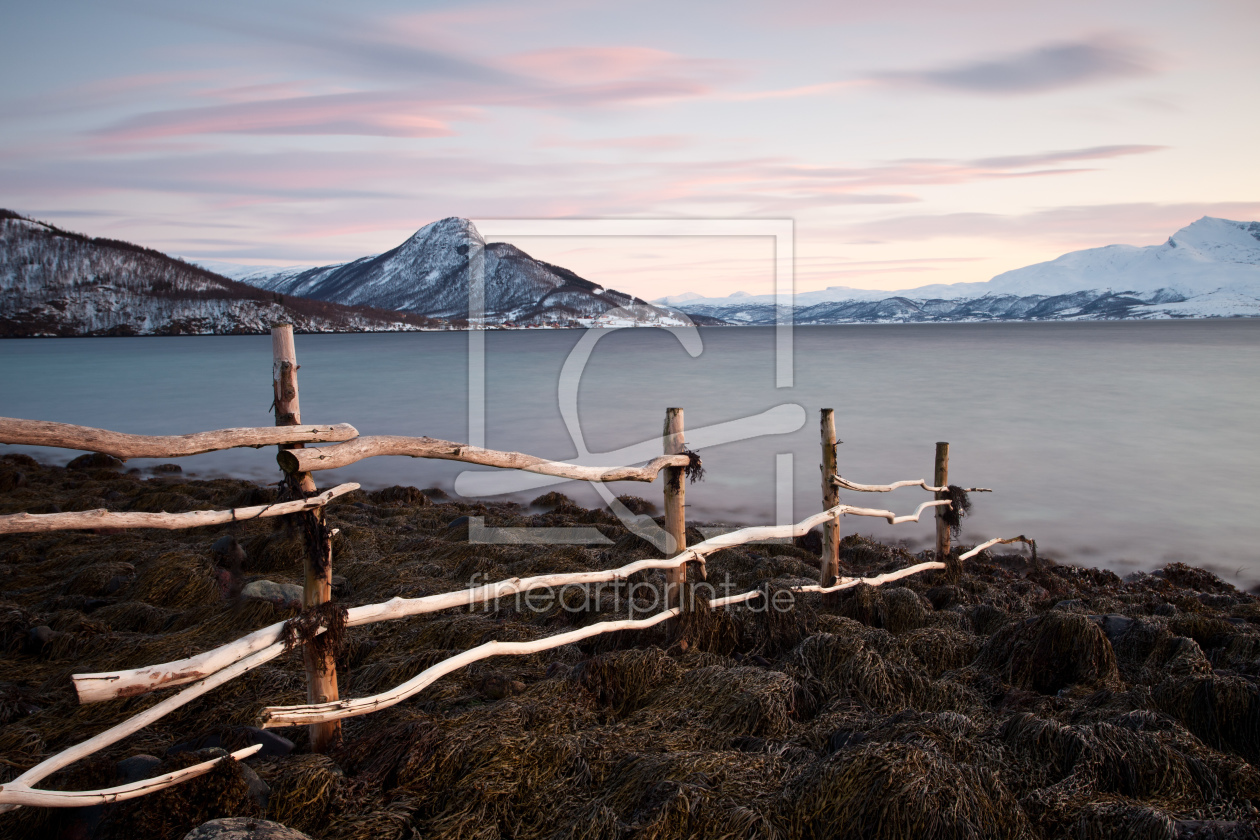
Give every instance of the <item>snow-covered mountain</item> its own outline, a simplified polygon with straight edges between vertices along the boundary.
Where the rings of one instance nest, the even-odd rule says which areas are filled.
[[[1068,253],[1054,260],[1006,272],[986,282],[926,286],[901,291],[865,290],[837,287],[799,294],[793,299],[797,324],[917,321],[1030,320],[1078,320],[1128,318],[1260,317],[1260,222],[1244,222],[1205,217],[1173,234],[1164,244],[1143,247],[1114,245]],[[737,293],[726,298],[697,298],[683,295],[659,300],[690,314],[712,317],[739,324],[773,324],[775,319],[774,296]]]
[[[688,322],[665,308],[653,307],[637,298],[584,279],[569,270],[533,258],[507,243],[486,243],[470,220],[452,217],[426,225],[401,245],[385,253],[345,263],[303,270],[293,269],[237,275],[241,280],[270,291],[327,301],[369,306],[458,321],[469,318],[469,278],[479,272],[484,280],[484,315],[486,323],[521,325],[588,323],[614,308],[638,306],[646,319],[661,323]]]
[[[266,333],[274,323],[291,323],[301,332],[401,331],[441,325],[431,319],[288,297],[246,285],[147,248],[116,240],[89,238],[0,209],[0,337],[114,335],[153,335]]]

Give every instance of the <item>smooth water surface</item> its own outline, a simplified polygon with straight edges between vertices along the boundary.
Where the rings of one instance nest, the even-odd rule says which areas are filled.
[[[1181,560],[1206,566],[1244,586],[1260,583],[1260,517],[1255,513],[1260,454],[1260,321],[1217,321],[808,327],[794,330],[794,387],[776,389],[773,328],[700,329],[703,351],[693,359],[674,332],[653,328],[604,331],[581,375],[578,418],[589,451],[606,452],[657,438],[666,406],[684,406],[688,430],[759,414],[777,405],[797,405],[804,424],[796,431],[702,448],[707,480],[688,487],[689,519],[761,524],[820,510],[818,409],[836,408],[840,473],[859,484],[931,477],[935,441],[951,442],[951,482],[989,487],[965,522],[964,541],[1027,533],[1047,556],[1125,571]],[[0,341],[0,413],[154,435],[271,423],[270,338],[261,336],[20,340]],[[303,421],[351,422],[364,434],[405,434],[468,441],[468,333],[298,336]],[[486,446],[563,460],[578,454],[557,402],[561,369],[583,331],[486,332]],[[322,486],[353,479],[370,487],[400,484],[454,488],[466,464],[381,457],[316,477]],[[273,452],[246,449],[182,459],[185,472],[276,480]],[[891,527],[878,520],[847,517],[842,528],[926,547],[933,527],[925,522]],[[929,496],[913,487],[890,494],[842,494],[844,502],[908,512]],[[497,473],[496,487],[514,489],[513,499],[525,501],[546,490],[520,473]],[[599,500],[590,486],[568,482],[555,488],[589,505]],[[660,484],[623,483],[615,491],[659,500]],[[77,453],[8,446],[63,464]],[[790,512],[785,493],[776,508],[776,475],[793,487]],[[484,477],[463,477],[458,486],[485,492]]]

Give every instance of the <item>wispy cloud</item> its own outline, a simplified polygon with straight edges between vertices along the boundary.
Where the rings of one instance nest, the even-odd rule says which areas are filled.
[[[1047,166],[1063,163],[1105,159],[1140,154],[1145,154],[1165,150],[1167,146],[1128,144],[1090,147],[1080,149],[1053,151],[1027,155],[984,158],[973,161],[974,165],[985,168],[998,169],[1016,169],[1024,167]]]
[[[985,95],[1014,95],[1047,92],[1090,84],[1149,75],[1156,73],[1160,63],[1151,52],[1116,36],[1103,36],[1088,40],[1054,43],[1002,56],[919,70],[887,72],[873,75],[874,79],[888,84],[937,88]]]
[[[601,150],[664,151],[674,151],[689,146],[694,139],[686,135],[670,134],[584,139],[567,138],[553,135],[540,138],[536,144],[541,148],[567,148]]]
[[[197,197],[214,205],[284,203],[293,201],[362,199],[379,203],[413,204],[408,219],[423,205],[435,216],[512,214],[562,216],[708,212],[766,214],[797,212],[801,209],[917,203],[919,188],[1007,178],[1044,178],[1081,171],[1078,167],[1054,168],[1050,164],[1145,153],[1151,147],[1134,145],[1060,151],[977,160],[896,160],[867,166],[818,166],[787,158],[733,158],[705,161],[637,157],[611,168],[601,155],[579,160],[569,153],[538,161],[492,160],[470,156],[391,151],[347,157],[336,152],[297,151],[245,154],[231,151],[68,160],[42,166],[28,159],[0,167],[0,178],[14,196],[37,194],[63,201],[82,194],[149,192]],[[910,222],[893,221],[889,230],[956,223],[970,231],[981,223],[917,216]]]
[[[1137,202],[1053,207],[1021,214],[955,213],[935,215],[912,215],[854,224],[845,228],[846,233],[882,241],[897,241],[960,238],[997,238],[1041,242],[1054,241],[1062,243],[1065,249],[1122,243],[1140,245],[1157,243],[1174,231],[1205,215],[1239,219],[1252,219],[1260,215],[1260,202],[1226,202],[1170,203]]]
[[[243,102],[194,108],[172,109],[128,117],[96,133],[98,137],[115,142],[149,141],[164,138],[223,133],[392,136],[417,138],[450,136],[455,133],[449,123],[449,110],[444,117],[425,112],[424,103],[413,103],[395,94],[352,93]]]
[[[495,71],[495,85],[461,74],[443,84],[327,92],[328,85],[311,82],[257,83],[214,87],[195,93],[198,101],[219,100],[213,104],[155,110],[124,117],[93,133],[100,141],[130,143],[209,134],[354,135],[423,138],[451,136],[458,133],[452,125],[462,120],[479,119],[486,108],[561,111],[656,103],[711,95],[716,85],[735,76],[735,69],[726,63],[684,57],[660,50],[636,47],[541,49],[502,57],[485,66]]]

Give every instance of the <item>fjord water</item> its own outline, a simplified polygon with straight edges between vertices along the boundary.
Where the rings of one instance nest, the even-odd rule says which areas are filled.
[[[688,430],[747,417],[787,403],[804,422],[798,430],[701,448],[707,477],[688,488],[689,520],[749,524],[801,518],[820,509],[818,409],[835,407],[841,475],[862,484],[931,477],[935,441],[951,442],[951,482],[995,491],[977,496],[962,541],[1027,534],[1049,557],[1128,572],[1179,560],[1205,566],[1244,587],[1260,584],[1260,490],[1260,320],[835,326],[798,328],[793,332],[793,386],[776,388],[773,328],[700,329],[701,353],[692,358],[671,330],[613,329],[600,335],[581,376],[577,412],[588,451],[607,452],[658,437],[666,406],[684,406]],[[267,336],[18,340],[0,342],[0,414],[90,425],[137,433],[166,434],[271,423],[270,342]],[[364,434],[397,434],[468,440],[468,334],[462,333],[299,335],[301,404],[304,422],[351,422]],[[565,426],[557,396],[561,369],[583,331],[498,331],[485,334],[485,445],[562,460],[578,452]],[[370,488],[398,484],[453,489],[466,464],[380,457],[316,477],[321,486],[354,479]],[[185,473],[277,479],[272,451],[246,449],[182,459]],[[926,515],[922,524],[887,525],[878,519],[845,517],[842,530],[904,541],[913,551],[928,546],[933,527]],[[845,503],[911,512],[928,494],[910,487],[891,494],[841,494]],[[527,501],[546,489],[522,489],[519,473],[498,473],[512,500]],[[77,453],[30,447],[0,447],[63,464]],[[569,482],[553,487],[590,506],[599,499],[588,485]],[[659,501],[660,484],[622,483],[613,490]],[[776,478],[791,483],[791,511],[776,490]],[[458,486],[484,492],[484,477],[463,477]]]

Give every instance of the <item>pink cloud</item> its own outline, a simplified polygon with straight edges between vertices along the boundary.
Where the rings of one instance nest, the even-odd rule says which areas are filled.
[[[228,133],[263,134],[358,135],[424,138],[451,136],[455,133],[446,119],[422,112],[424,105],[389,96],[355,93],[242,102],[230,104],[155,112],[125,119],[97,134],[111,141],[136,141],[181,136]]]

